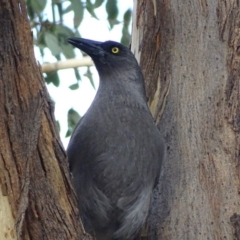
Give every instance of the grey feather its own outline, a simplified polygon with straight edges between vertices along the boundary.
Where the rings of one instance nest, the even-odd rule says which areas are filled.
[[[102,43],[78,38],[69,38],[69,42],[84,51],[92,57],[100,76],[100,86],[92,104],[82,120],[77,126],[71,138],[67,151],[70,169],[72,173],[74,186],[79,200],[79,207],[82,220],[86,231],[96,236],[98,240],[104,239],[133,240],[146,220],[151,202],[152,192],[160,172],[165,153],[164,142],[155,124],[147,105],[143,77],[139,66],[134,56],[129,49],[118,43],[110,41]],[[113,47],[117,47],[120,51],[116,54],[111,52]]]

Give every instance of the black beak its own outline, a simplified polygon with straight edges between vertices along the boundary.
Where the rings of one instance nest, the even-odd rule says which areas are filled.
[[[69,43],[83,51],[91,57],[94,56],[102,56],[104,54],[104,50],[101,47],[102,42],[95,41],[87,39],[74,37],[72,38],[68,38],[67,40]]]

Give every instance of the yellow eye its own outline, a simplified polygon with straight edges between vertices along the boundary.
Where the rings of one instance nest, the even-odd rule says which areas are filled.
[[[119,48],[117,47],[113,47],[111,50],[113,54],[115,54],[119,53]]]

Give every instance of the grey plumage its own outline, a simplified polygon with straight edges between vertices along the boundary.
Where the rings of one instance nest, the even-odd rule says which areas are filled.
[[[156,126],[147,105],[145,94],[144,83],[140,68],[134,56],[128,48],[118,43],[110,41],[100,42],[79,38],[69,38],[68,42],[85,52],[92,57],[100,77],[100,84],[95,99],[87,112],[76,127],[70,141],[67,151],[70,169],[72,173],[74,186],[79,200],[79,207],[82,220],[86,231],[96,236],[97,240],[131,240],[135,238],[147,217],[151,201],[153,189],[158,179],[164,155],[164,143]]]

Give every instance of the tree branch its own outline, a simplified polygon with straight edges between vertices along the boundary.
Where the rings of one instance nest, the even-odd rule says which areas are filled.
[[[42,64],[42,71],[46,73],[49,72],[55,71],[63,69],[73,68],[82,67],[93,66],[93,63],[90,57],[84,57],[80,59],[69,59],[65,61],[60,61],[53,63],[46,63]]]

